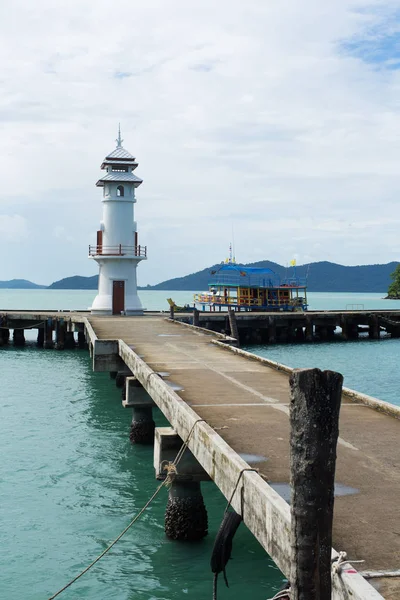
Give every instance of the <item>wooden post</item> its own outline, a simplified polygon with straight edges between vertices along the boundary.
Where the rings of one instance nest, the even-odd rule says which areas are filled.
[[[200,322],[199,319],[199,311],[195,308],[194,307],[193,314],[193,325],[198,327]]]
[[[291,568],[290,579],[292,591],[291,600],[331,600],[331,558],[334,493],[334,483],[339,416],[343,378],[341,374],[330,371],[322,372],[318,369],[294,370],[290,378],[291,395],[290,414],[291,433],[290,438],[290,461],[292,494],[291,511]]]
[[[236,339],[237,341],[237,346],[240,346],[239,335],[236,318],[234,310],[232,308],[228,308],[228,313],[230,328],[230,335]]]

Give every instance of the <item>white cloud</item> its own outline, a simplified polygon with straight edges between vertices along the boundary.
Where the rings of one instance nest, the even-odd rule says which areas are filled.
[[[367,62],[348,46],[395,31],[400,0],[338,0],[334,2],[283,0],[278,2],[226,0],[170,0],[116,0],[112,7],[104,0],[17,1],[0,5],[0,50],[7,59],[1,62],[0,153],[2,160],[2,189],[0,205],[6,214],[15,210],[29,220],[32,235],[40,241],[29,246],[37,270],[30,269],[31,277],[56,279],[74,273],[93,274],[93,264],[85,258],[88,243],[93,242],[101,213],[100,191],[94,187],[102,158],[112,147],[119,120],[127,149],[136,154],[144,184],[139,188],[136,212],[141,242],[148,244],[149,260],[139,267],[139,281],[145,283],[195,270],[225,258],[234,224],[238,259],[246,262],[268,258],[284,264],[294,256],[345,263],[386,262],[400,257],[396,236],[398,221],[400,134],[399,86],[400,72]],[[10,276],[24,276],[26,248],[22,245],[20,255],[15,254]],[[55,235],[69,242],[67,253],[62,243],[47,252],[45,240]]]
[[[0,214],[0,238],[8,243],[13,242],[18,243],[28,235],[28,226],[25,218],[20,215],[15,214],[11,215]]]

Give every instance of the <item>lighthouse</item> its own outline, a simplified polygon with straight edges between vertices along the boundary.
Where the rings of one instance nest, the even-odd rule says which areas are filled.
[[[89,246],[89,258],[95,260],[99,266],[99,276],[98,291],[91,308],[91,313],[99,315],[135,315],[143,313],[143,309],[137,293],[136,269],[139,262],[147,258],[147,248],[138,244],[137,226],[134,219],[135,190],[143,181],[133,173],[138,164],[134,156],[129,153],[122,145],[121,132],[119,127],[117,146],[102,162],[101,167],[106,173],[97,181],[96,186],[103,188],[103,216],[97,235],[96,246]]]

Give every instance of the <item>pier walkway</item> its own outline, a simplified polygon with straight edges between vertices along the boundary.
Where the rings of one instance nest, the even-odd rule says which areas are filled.
[[[155,372],[168,372],[168,380],[180,388],[177,394],[200,418],[205,420],[237,454],[255,466],[269,483],[279,491],[286,490],[289,479],[289,386],[287,374],[215,344],[213,334],[180,325],[156,316],[140,317],[87,317],[98,339],[121,340]],[[336,474],[338,493],[335,502],[333,537],[335,550],[346,551],[349,558],[365,561],[358,571],[398,570],[400,566],[400,526],[398,504],[400,496],[400,447],[399,443],[400,421],[392,416],[374,410],[364,404],[343,396],[340,418],[340,434]],[[376,580],[379,593],[388,599],[400,598],[400,578]],[[152,385],[157,378],[145,379],[139,368],[135,374],[136,361],[126,362],[126,347],[122,357],[159,406],[165,412],[165,404],[157,402],[157,393]],[[181,436],[178,413],[171,419],[174,408],[169,408],[166,416]],[[277,563],[284,571],[285,560],[278,557]],[[203,464],[214,480],[218,477]],[[196,447],[192,449],[201,463]],[[249,472],[248,476],[261,478]],[[257,537],[263,542],[262,535]]]

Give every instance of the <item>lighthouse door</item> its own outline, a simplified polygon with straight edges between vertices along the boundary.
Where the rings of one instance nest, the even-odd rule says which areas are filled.
[[[124,291],[125,281],[113,281],[113,288],[112,311],[113,314],[121,314],[125,309],[125,289]]]

